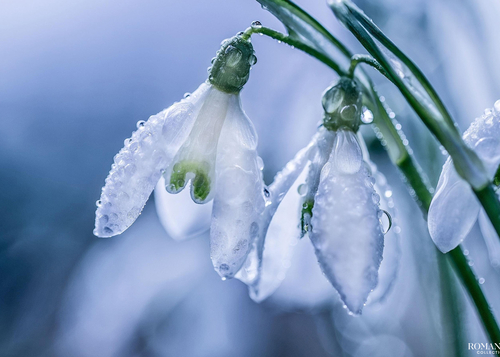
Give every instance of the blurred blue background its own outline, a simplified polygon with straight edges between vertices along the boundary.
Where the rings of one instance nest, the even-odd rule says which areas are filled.
[[[222,282],[212,268],[206,235],[179,244],[168,237],[159,223],[152,201],[129,231],[110,240],[93,237],[95,204],[113,158],[140,120],[145,120],[196,88],[206,77],[206,69],[223,39],[245,29],[254,20],[283,31],[281,24],[252,0],[119,1],[7,0],[0,2],[0,231],[0,356],[406,356],[467,355],[465,342],[487,342],[474,311],[452,275],[453,294],[443,294],[436,255],[419,210],[371,132],[365,132],[372,156],[393,187],[403,245],[402,265],[392,293],[383,305],[367,308],[362,317],[350,317],[320,274],[303,276],[300,284],[284,284],[272,298],[259,305],[251,301],[243,284],[237,280]],[[448,0],[362,1],[357,2],[424,71],[442,96],[462,131],[500,96],[500,37],[498,29],[499,1]],[[310,139],[322,114],[321,92],[336,78],[327,67],[304,54],[259,35],[253,39],[258,61],[242,94],[243,106],[259,132],[259,151],[265,162],[266,182]],[[435,143],[404,102],[395,88],[369,69],[409,137],[418,158],[435,185],[444,159]],[[477,228],[466,241],[476,272],[485,279],[484,287],[494,307],[500,309],[500,282],[498,272],[491,268]],[[337,22],[323,0],[297,1],[353,50],[365,52]],[[457,330],[447,314],[450,296],[457,301],[465,328]]]

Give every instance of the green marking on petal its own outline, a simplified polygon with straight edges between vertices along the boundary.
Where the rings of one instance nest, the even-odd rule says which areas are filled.
[[[210,170],[210,166],[207,162],[191,161],[182,161],[177,163],[173,166],[172,173],[170,177],[170,184],[169,189],[173,192],[178,192],[184,188],[189,178],[185,179],[189,172],[195,175],[192,180],[193,192],[194,199],[197,201],[204,201],[208,196],[210,192],[210,188],[211,180],[209,174]]]
[[[300,222],[301,226],[301,237],[302,237],[311,230],[310,222],[313,214],[312,215],[312,211],[314,204],[314,200],[311,199],[304,202],[302,206],[301,213],[301,218]]]

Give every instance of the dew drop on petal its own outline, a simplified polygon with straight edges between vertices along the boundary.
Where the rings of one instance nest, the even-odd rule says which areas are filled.
[[[500,100],[497,100],[494,104],[494,106],[493,107],[497,115],[499,115],[500,113]]]
[[[261,169],[261,172],[264,168],[264,163],[261,157],[259,155],[257,158],[257,163],[260,171]]]
[[[303,196],[307,194],[308,188],[306,184],[300,184],[297,189],[298,192],[300,196]]]

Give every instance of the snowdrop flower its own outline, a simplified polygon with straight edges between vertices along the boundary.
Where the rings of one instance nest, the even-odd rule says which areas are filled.
[[[484,238],[488,247],[492,263],[498,266],[500,262],[500,248],[497,235],[489,220],[469,185],[457,173],[450,158],[448,158],[443,167],[435,194],[430,206],[428,218],[428,226],[431,237],[438,248],[445,253],[455,248],[463,241],[479,217],[479,224]],[[463,135],[464,140],[477,154],[482,160],[492,181],[500,163],[500,100],[494,104],[493,110],[487,109],[482,116],[475,120]]]
[[[380,197],[374,190],[375,181],[370,172],[370,168],[363,160],[363,155],[356,133],[361,123],[361,93],[356,82],[342,77],[338,84],[328,89],[323,96],[323,105],[325,112],[323,124],[309,145],[298,154],[276,177],[273,184],[269,186],[270,202],[263,215],[262,231],[243,269],[236,276],[249,285],[251,297],[257,301],[263,300],[275,291],[285,277],[285,272],[290,263],[292,250],[300,236],[308,235],[313,245],[321,269],[331,284],[335,287],[346,306],[352,313],[360,314],[370,292],[377,286],[378,271],[382,258],[384,239],[380,218],[383,213],[379,207]],[[300,218],[300,225],[289,224],[294,215]]]
[[[122,233],[137,219],[155,186],[162,179],[164,186],[156,188],[178,193],[188,186],[192,200],[198,204],[205,204],[213,199],[210,233],[211,257],[216,271],[224,278],[230,278],[241,268],[259,231],[259,218],[265,206],[261,169],[262,163],[256,152],[257,136],[253,126],[241,108],[239,93],[248,79],[251,66],[257,62],[250,41],[236,36],[222,42],[221,47],[213,61],[208,80],[194,92],[165,110],[137,124],[138,130],[126,141],[123,149],[116,155],[98,204],[94,234],[100,237],[109,237]],[[164,208],[170,203],[161,201],[158,205],[160,214],[169,211]],[[163,192],[155,197],[160,200],[168,200]],[[184,231],[181,226],[174,234],[181,235]],[[163,224],[169,219],[162,219]]]

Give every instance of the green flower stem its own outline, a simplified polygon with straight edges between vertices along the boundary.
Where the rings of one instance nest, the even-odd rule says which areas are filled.
[[[278,31],[262,26],[260,27],[250,27],[246,30],[242,36],[242,38],[246,39],[250,38],[252,34],[261,34],[287,44],[304,52],[324,63],[340,75],[346,75],[345,71],[341,69],[339,65],[334,61],[324,54],[317,50],[307,45],[300,41],[282,33]]]
[[[476,276],[470,266],[460,246],[445,254],[449,257],[458,273],[459,278],[467,289],[476,306],[484,327],[492,343],[500,343],[500,330],[486,298],[480,286],[477,282]]]
[[[332,44],[347,58],[351,57],[352,55],[346,46],[341,42],[326,29],[313,17],[301,8],[289,0],[257,0],[264,8],[274,14],[287,28],[288,32],[295,32],[299,33],[299,26],[289,26],[293,23],[300,24],[300,23],[305,24],[317,34]],[[291,17],[296,17],[297,20],[291,20]],[[289,16],[290,13],[293,16]],[[283,12],[279,10],[284,10]]]
[[[388,75],[381,65],[372,57],[368,55],[357,54],[351,57],[351,63],[348,72],[348,76],[353,79],[355,70],[358,64],[363,63],[367,64],[373,67],[379,71],[382,74],[389,79],[390,79]]]
[[[491,184],[479,190],[474,190],[475,195],[478,199],[483,207],[496,231],[498,236],[500,237],[500,202],[495,190],[494,186]]]
[[[421,84],[438,108],[443,117],[450,125],[454,126],[454,123],[448,111],[432,86],[420,69],[380,30],[370,18],[366,16],[362,10],[358,8],[355,4],[349,1],[344,1],[345,5],[358,21],[384,46],[394,54],[406,65]]]

